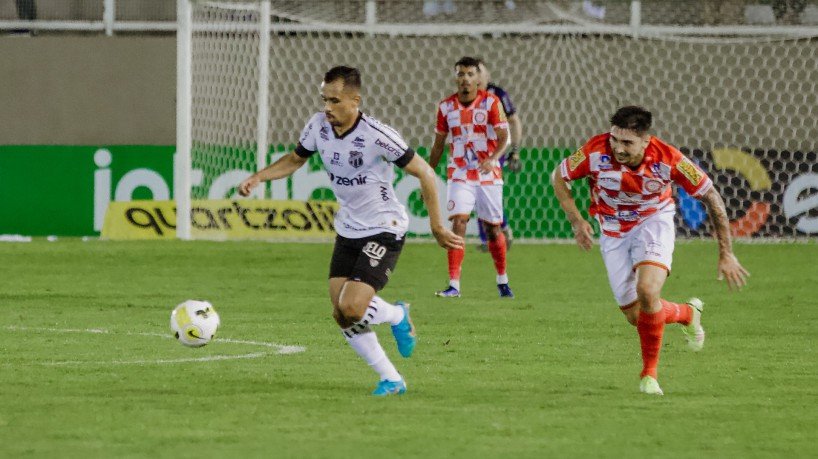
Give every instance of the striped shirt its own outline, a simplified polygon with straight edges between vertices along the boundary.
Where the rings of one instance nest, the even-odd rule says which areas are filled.
[[[617,162],[610,146],[610,133],[605,133],[592,138],[581,148],[560,163],[560,175],[567,181],[588,177],[591,188],[591,200],[590,213],[597,218],[604,234],[613,237],[620,237],[650,216],[660,212],[675,212],[675,205],[672,195],[672,182],[682,187],[690,196],[701,197],[714,185],[706,173],[677,149],[655,137],[651,137],[641,164],[635,170]]]
[[[436,132],[449,135],[450,143],[447,172],[448,181],[485,185],[503,184],[502,171],[498,162],[489,173],[482,173],[479,168],[480,162],[492,155],[497,149],[497,138],[496,129],[507,129],[508,125],[500,100],[492,94],[480,89],[475,99],[467,107],[460,103],[457,94],[452,95],[442,101],[438,106]]]

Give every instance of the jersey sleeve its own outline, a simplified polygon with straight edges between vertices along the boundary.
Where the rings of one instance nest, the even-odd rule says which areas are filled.
[[[516,108],[513,103],[509,94],[503,88],[499,87],[495,87],[495,95],[499,98],[506,116],[509,117],[516,113]]]
[[[588,149],[586,145],[564,159],[560,164],[559,168],[562,178],[566,181],[571,181],[579,179],[590,174],[590,164],[589,157],[587,153]]]
[[[303,158],[307,158],[316,152],[318,148],[316,138],[317,132],[320,128],[320,123],[319,114],[315,114],[303,129],[295,150],[296,154]]]
[[[443,113],[440,105],[437,110],[437,114],[436,119],[437,117],[436,128],[436,133],[445,134],[449,134],[449,129],[448,122],[446,117]]]
[[[499,99],[495,99],[495,101],[489,110],[488,117],[488,123],[495,128],[499,128],[506,129],[508,126],[508,124],[505,112],[501,109],[501,105]]]
[[[686,191],[690,196],[699,197],[705,194],[713,185],[712,181],[700,167],[687,157],[680,152],[676,151],[674,155],[674,160],[675,164],[671,171],[671,180]]]
[[[416,153],[410,148],[398,133],[391,128],[384,125],[383,130],[375,140],[375,146],[379,155],[383,157],[386,161],[393,163],[399,167],[403,168],[409,163]]]

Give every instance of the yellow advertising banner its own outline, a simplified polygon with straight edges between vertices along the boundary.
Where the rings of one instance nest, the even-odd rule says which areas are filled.
[[[249,200],[193,200],[191,208],[191,234],[194,239],[221,240],[246,239],[326,239],[334,237],[333,220],[339,204],[333,201]],[[119,240],[172,239],[176,237],[176,210],[175,201],[144,201],[111,202],[107,209],[101,234],[102,239]]]

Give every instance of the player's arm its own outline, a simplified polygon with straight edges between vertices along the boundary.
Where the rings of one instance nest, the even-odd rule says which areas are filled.
[[[731,290],[735,288],[739,289],[745,285],[750,272],[743,268],[733,253],[730,229],[729,223],[724,202],[714,186],[712,186],[700,199],[706,206],[709,218],[713,226],[719,249],[718,274],[718,279],[722,280],[726,278],[728,286]]]
[[[570,188],[561,175],[559,169],[554,170],[551,176],[551,182],[556,196],[572,227],[576,241],[580,248],[587,251],[590,250],[593,244],[593,229],[588,221],[583,218],[575,202]]]
[[[432,147],[430,153],[430,157],[428,165],[433,169],[436,169],[439,162],[442,156],[444,150],[445,142],[447,135],[446,133],[436,132],[435,139]]]
[[[464,247],[464,242],[463,238],[455,234],[444,226],[439,204],[435,172],[425,160],[417,154],[407,163],[403,170],[420,180],[421,192],[424,203],[429,215],[431,230],[439,245],[447,249],[459,249]]]
[[[507,148],[508,134],[508,128],[494,128],[497,136],[497,148],[493,154],[481,162],[479,166],[481,171],[484,173],[490,173],[495,166],[500,158],[504,155]]]
[[[302,156],[294,151],[280,158],[274,163],[259,171],[242,181],[239,187],[239,193],[243,196],[248,196],[257,185],[261,182],[274,180],[290,176],[308,161],[308,156]]]
[[[522,124],[520,119],[518,115],[515,113],[508,117],[509,130],[511,138],[511,148],[515,153],[518,148],[521,142],[522,134]]]

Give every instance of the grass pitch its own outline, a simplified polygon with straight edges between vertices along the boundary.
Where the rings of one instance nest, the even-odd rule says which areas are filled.
[[[331,319],[325,279],[332,245],[181,242],[139,243],[69,241],[0,244],[0,457],[466,457],[816,457],[818,422],[818,306],[818,244],[736,245],[738,258],[752,273],[749,286],[735,294],[715,280],[716,248],[712,242],[677,244],[673,272],[663,296],[680,302],[695,294],[706,302],[704,321],[708,339],[702,353],[687,352],[680,329],[668,326],[659,370],[665,397],[648,397],[637,392],[641,365],[637,335],[614,305],[598,250],[585,254],[572,245],[516,245],[510,253],[509,271],[517,299],[507,302],[497,298],[490,257],[469,246],[463,270],[463,299],[437,299],[432,293],[446,284],[445,252],[431,244],[408,244],[382,297],[411,301],[420,341],[412,359],[399,358],[388,325],[376,327],[381,342],[409,384],[406,396],[378,400],[369,395],[378,378],[348,347]],[[188,298],[210,299],[222,317],[221,339],[201,349],[185,349],[166,336],[172,306]],[[285,354],[260,342],[305,347],[305,352]]]

